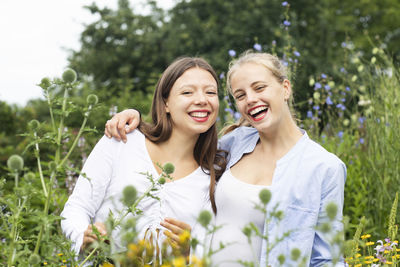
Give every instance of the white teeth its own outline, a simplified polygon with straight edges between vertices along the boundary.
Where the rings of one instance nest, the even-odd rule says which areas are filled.
[[[192,115],[190,116],[201,118],[207,117],[208,113],[206,112],[193,112],[189,114]]]
[[[254,115],[261,111],[266,110],[267,110],[268,107],[264,106],[263,107],[259,107],[254,109],[249,112],[252,117]]]

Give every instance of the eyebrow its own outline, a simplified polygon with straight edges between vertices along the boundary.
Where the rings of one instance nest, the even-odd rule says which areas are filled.
[[[251,82],[250,87],[252,87],[260,83],[267,83],[264,81],[256,81],[252,83]],[[239,89],[232,90],[232,94],[234,94],[236,91],[241,90],[245,90],[241,88],[237,88]]]
[[[180,86],[180,89],[182,89],[186,87],[196,88],[197,86],[198,85],[190,84],[182,84],[184,85]],[[207,84],[207,85],[201,87],[203,88],[207,88],[212,87],[216,89],[219,88],[215,85],[211,84]]]

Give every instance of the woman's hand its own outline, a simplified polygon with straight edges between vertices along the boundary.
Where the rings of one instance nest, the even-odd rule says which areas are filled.
[[[140,120],[140,114],[137,110],[133,109],[127,109],[114,115],[111,119],[106,122],[105,127],[105,135],[110,138],[113,137],[119,141],[122,140],[125,144],[127,140],[126,134],[131,132],[139,126]],[[128,124],[128,126],[125,125]]]
[[[89,224],[87,228],[84,233],[83,242],[81,247],[81,251],[85,250],[87,247],[95,241],[98,240],[97,236],[95,233],[94,226],[103,238],[105,236],[107,235],[106,227],[104,223],[100,222],[97,222],[93,224]]]
[[[183,255],[184,255],[188,256],[190,252],[190,240],[191,226],[188,224],[184,222],[177,220],[173,218],[165,218],[160,224],[168,230],[165,230],[164,233],[168,238],[169,243],[170,243],[173,248],[181,250]]]

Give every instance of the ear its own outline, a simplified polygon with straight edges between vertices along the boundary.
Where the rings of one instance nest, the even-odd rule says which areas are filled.
[[[165,102],[165,109],[166,113],[170,113],[169,107],[168,106],[168,102]]]
[[[287,79],[285,79],[282,84],[283,85],[284,93],[284,97],[285,101],[288,101],[290,97],[292,94],[292,90],[290,81]]]

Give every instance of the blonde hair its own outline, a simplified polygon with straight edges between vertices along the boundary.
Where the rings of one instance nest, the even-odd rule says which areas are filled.
[[[239,58],[232,60],[229,64],[229,68],[227,74],[227,90],[229,94],[232,94],[231,79],[233,74],[243,65],[247,63],[252,63],[261,65],[268,69],[273,75],[277,80],[278,82],[282,83],[286,79],[288,79],[288,71],[286,67],[283,63],[278,57],[268,53],[260,52],[254,52],[250,50],[240,55]],[[241,126],[250,126],[250,123],[242,117],[239,121],[231,125],[225,127],[220,131],[224,134],[226,134]],[[293,107],[293,99],[291,94],[288,101],[289,108],[293,117],[294,112]]]

